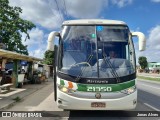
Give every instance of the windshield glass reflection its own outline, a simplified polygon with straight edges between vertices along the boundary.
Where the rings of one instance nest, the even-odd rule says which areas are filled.
[[[119,77],[124,76],[131,74],[135,72],[132,62],[130,62],[130,58],[128,40],[129,37],[128,30],[124,25],[124,27],[110,26],[105,26],[104,25],[103,30],[97,30],[97,26],[65,26],[62,31],[62,49],[61,64],[60,71],[66,74],[68,74],[74,76],[78,76],[86,78],[115,78],[113,71],[117,73]]]

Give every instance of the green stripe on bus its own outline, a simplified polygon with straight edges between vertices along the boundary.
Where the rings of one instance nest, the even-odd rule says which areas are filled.
[[[113,84],[83,84],[77,83],[77,88],[78,86],[77,90],[80,91],[89,92],[89,90],[87,89],[94,87],[96,89],[107,88],[105,89],[109,88],[107,87],[112,88],[108,90],[112,90],[108,92],[114,92],[123,90],[131,87],[135,85],[135,80],[131,80],[133,81],[123,82],[125,83]],[[65,83],[64,80],[61,79],[60,81],[60,85],[63,85],[64,87]]]
[[[110,93],[111,92],[113,92],[120,91],[126,89],[135,85],[135,80],[132,80],[132,81],[116,84],[87,84],[89,85],[85,84],[80,84],[76,85],[78,86],[78,89],[76,90],[81,91],[86,91],[87,93],[88,89],[88,88],[93,87],[95,87],[100,88],[98,87],[102,88],[101,87],[105,88],[110,87],[111,89]]]
[[[63,86],[65,85],[64,80],[60,80],[60,85],[64,85]]]

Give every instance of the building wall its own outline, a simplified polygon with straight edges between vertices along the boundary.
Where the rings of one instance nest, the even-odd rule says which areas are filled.
[[[160,69],[160,63],[155,63],[157,62],[153,63],[152,62],[148,63],[148,66],[149,70],[158,69]]]
[[[44,65],[44,68],[47,79],[48,78],[50,77],[50,66],[46,65]]]

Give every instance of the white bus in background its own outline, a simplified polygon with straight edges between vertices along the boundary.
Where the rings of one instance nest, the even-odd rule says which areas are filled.
[[[133,43],[132,38],[133,37],[137,36],[139,40],[139,50],[141,51],[145,49],[145,45],[146,43],[144,34],[140,32],[130,32],[129,28],[125,22],[113,20],[98,20],[93,19],[89,20],[87,19],[85,20],[72,20],[63,22],[61,32],[50,32],[48,39],[48,50],[51,50],[55,52],[54,77],[54,96],[56,101],[59,108],[66,110],[120,110],[135,109],[137,102],[137,90],[135,82],[136,80],[136,72],[135,51]],[[58,37],[59,41],[58,45],[54,45],[55,37]]]

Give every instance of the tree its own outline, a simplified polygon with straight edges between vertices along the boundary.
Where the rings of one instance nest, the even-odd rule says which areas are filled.
[[[139,56],[139,61],[138,62],[140,65],[142,69],[144,69],[148,66],[147,59],[146,57],[142,56],[140,58]]]
[[[49,65],[53,65],[54,53],[54,51],[47,50],[44,54],[45,59],[44,57],[44,63]]]
[[[2,40],[2,44],[3,42],[6,46],[6,49],[12,51],[13,51],[24,54],[28,55],[28,53],[27,46],[23,45],[22,40],[22,33],[25,33],[26,37],[26,39],[30,39],[30,37],[28,31],[35,27],[36,27],[32,22],[25,20],[24,20],[20,18],[20,14],[22,13],[22,9],[19,7],[15,7],[9,6],[9,1],[7,0],[1,0],[0,5],[0,37]]]

